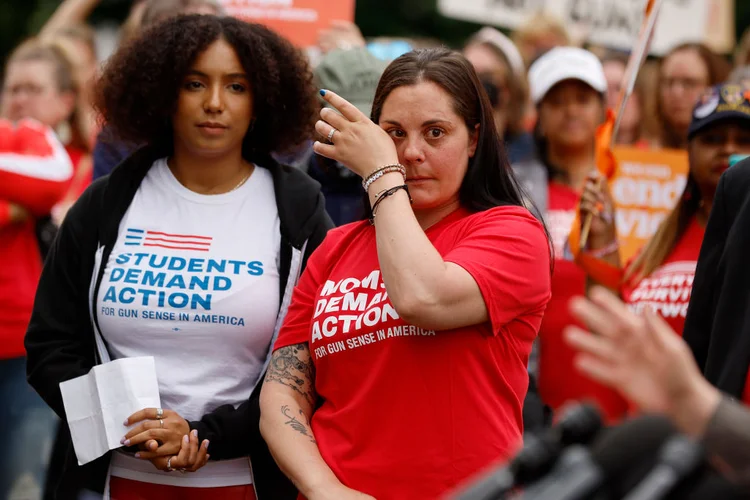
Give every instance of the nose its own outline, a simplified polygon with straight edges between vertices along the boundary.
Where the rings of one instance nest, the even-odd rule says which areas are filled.
[[[208,113],[221,113],[224,109],[224,103],[222,89],[221,85],[212,85],[209,89],[204,102],[204,111]]]
[[[722,155],[729,156],[740,153],[740,148],[738,142],[738,138],[734,133],[730,133],[725,140],[722,145],[721,151]]]
[[[420,138],[409,138],[403,142],[403,148],[402,153],[403,159],[403,163],[410,164],[408,163],[417,164],[422,163],[425,159],[424,148]]]

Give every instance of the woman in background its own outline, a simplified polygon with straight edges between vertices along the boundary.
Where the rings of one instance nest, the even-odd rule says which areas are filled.
[[[605,119],[607,83],[600,61],[593,53],[574,47],[557,47],[538,59],[530,68],[529,77],[532,101],[536,104],[538,117],[536,129],[537,157],[532,161],[514,165],[514,170],[538,210],[544,217],[550,231],[555,252],[555,263],[552,281],[552,297],[544,315],[539,334],[538,386],[542,401],[556,411],[572,400],[593,399],[610,419],[618,417],[625,408],[624,401],[616,392],[592,381],[573,370],[573,350],[563,342],[562,333],[564,326],[575,322],[568,309],[568,301],[574,296],[583,294],[585,289],[585,273],[566,254],[566,245],[586,179],[595,167],[595,135],[597,128]]]
[[[645,113],[647,138],[653,148],[687,149],[688,131],[692,118],[693,105],[707,88],[725,82],[731,69],[730,64],[702,43],[685,43],[674,48],[660,61],[657,88],[648,102],[650,109]]]
[[[640,313],[647,309],[660,314],[677,334],[682,334],[693,285],[697,260],[721,175],[728,169],[731,155],[750,155],[750,115],[747,111],[750,101],[746,97],[747,88],[734,84],[726,84],[707,89],[694,106],[693,117],[688,133],[689,172],[686,186],[673,209],[635,258],[624,266],[622,282],[615,284],[615,290],[635,312]],[[604,258],[617,256],[616,213],[605,182],[592,178],[587,182],[581,206],[581,221],[589,214],[593,215],[587,251]],[[609,261],[619,267],[619,257]]]
[[[511,40],[494,28],[485,27],[470,38],[462,53],[472,64],[489,95],[497,130],[504,139],[509,160],[512,164],[530,159],[534,152],[533,138],[527,129],[528,87],[524,63],[520,53]]]

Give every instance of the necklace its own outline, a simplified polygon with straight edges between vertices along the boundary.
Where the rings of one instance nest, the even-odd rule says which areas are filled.
[[[240,188],[249,178],[252,173],[252,169],[236,186],[229,191],[229,192],[233,192]]]

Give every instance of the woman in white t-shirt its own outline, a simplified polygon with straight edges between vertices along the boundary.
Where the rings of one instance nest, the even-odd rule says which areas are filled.
[[[268,29],[229,18],[193,15],[174,18],[151,28],[113,55],[97,85],[97,106],[119,139],[145,145],[104,178],[94,183],[71,209],[44,269],[26,340],[30,383],[63,419],[65,415],[59,384],[88,372],[97,362],[139,356],[154,356],[162,408],[146,408],[129,417],[123,429],[123,447],[79,468],[71,449],[59,471],[58,497],[71,498],[84,488],[120,499],[296,498],[296,491],[278,470],[259,434],[258,382],[267,368],[269,351],[288,306],[292,289],[307,258],[331,226],[318,185],[301,172],[275,163],[270,152],[284,152],[309,137],[316,109],[309,68],[295,48]]]

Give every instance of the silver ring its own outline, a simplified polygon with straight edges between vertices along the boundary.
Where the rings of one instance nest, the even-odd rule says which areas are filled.
[[[157,408],[156,411],[156,418],[158,419],[162,419],[163,417],[164,412],[162,408]]]
[[[164,421],[163,419],[159,419],[160,424],[160,428],[164,429]]]
[[[175,456],[171,456],[168,458],[167,465],[167,472],[171,472],[175,470],[171,466],[171,461],[174,457]]]
[[[333,143],[332,139],[333,139],[334,134],[336,131],[336,129],[335,128],[331,128],[331,130],[328,135],[327,138],[328,142]]]

